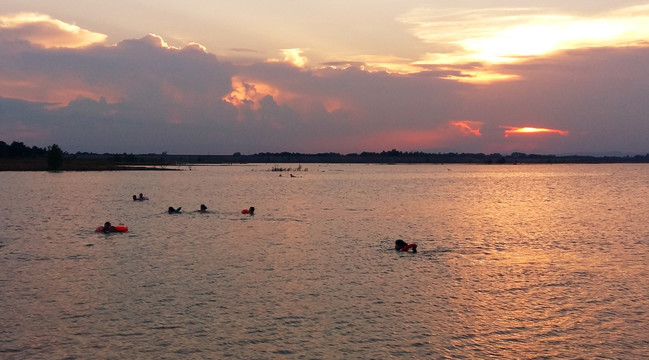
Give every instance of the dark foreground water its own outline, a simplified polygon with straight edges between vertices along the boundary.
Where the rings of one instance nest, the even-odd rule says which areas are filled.
[[[271,359],[275,358],[342,359],[430,358],[435,359],[574,359],[641,359],[649,355],[649,169],[648,165],[448,166],[308,165],[293,178],[270,171],[271,165],[194,167],[181,172],[0,173],[0,353],[1,359]],[[129,233],[100,234],[93,230],[107,221],[129,225]],[[419,244],[419,253],[398,253],[391,249],[398,238]],[[151,200],[134,203],[131,196],[143,191]],[[168,206],[183,206],[184,214],[167,215]],[[239,214],[250,205],[258,209],[253,217]],[[193,212],[203,203],[208,206],[208,214]]]

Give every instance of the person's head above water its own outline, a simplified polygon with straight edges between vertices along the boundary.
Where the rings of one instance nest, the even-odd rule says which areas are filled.
[[[116,230],[112,227],[112,226],[110,222],[105,222],[105,223],[102,229],[101,230],[105,233],[112,232]]]
[[[201,204],[200,209],[201,212],[205,212],[207,209],[207,207],[203,204]]]
[[[252,215],[254,213],[255,209],[254,207],[250,207],[249,209],[249,213]]]
[[[133,195],[133,200],[136,201],[137,200],[137,196],[135,195]]]
[[[171,214],[175,213],[177,211],[172,207],[170,206],[168,209],[168,213]]]
[[[395,250],[400,251],[407,251],[411,248],[413,253],[417,253],[417,244],[414,243],[408,244],[404,241],[400,239],[399,239],[395,241]]]

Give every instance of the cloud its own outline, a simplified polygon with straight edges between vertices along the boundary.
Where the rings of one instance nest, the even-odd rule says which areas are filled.
[[[307,64],[308,60],[304,55],[304,49],[296,48],[292,48],[288,49],[282,49],[280,50],[283,57],[282,59],[277,59],[273,58],[266,61],[273,63],[285,63],[290,64],[298,68],[305,68],[306,64]]]
[[[76,48],[104,42],[107,36],[103,34],[93,32],[83,29],[78,26],[54,19],[47,15],[35,13],[17,13],[19,14],[0,15],[0,39],[7,41],[25,40],[33,44],[43,46],[48,48],[57,47]]]
[[[223,96],[230,89],[230,74],[226,71],[219,73],[220,67],[228,68],[212,55],[204,52],[201,48],[193,44],[181,49],[170,48],[159,36],[149,35],[137,40],[126,40],[114,46],[98,46],[87,48],[66,49],[62,48],[49,49],[27,46],[21,43],[3,43],[3,64],[0,68],[0,91],[2,96],[55,104],[62,106],[80,96],[97,100],[102,97],[111,102],[159,97],[164,98],[166,103],[183,103],[188,106],[196,105],[209,98]]]
[[[472,134],[476,136],[482,136],[480,129],[483,124],[482,122],[476,121],[453,121],[452,120],[451,125],[458,127],[463,132],[468,134]]]
[[[623,45],[646,39],[649,34],[649,5],[624,8],[606,13],[589,16],[581,16],[551,13],[535,8],[440,9],[417,8],[401,16],[399,20],[410,27],[413,35],[432,46],[433,50],[417,63],[444,64],[452,64],[476,61],[487,63],[504,63],[517,61],[532,56],[546,55],[560,50]]]
[[[57,143],[66,151],[123,152],[157,152],[205,154],[251,153],[268,151],[341,152],[381,151],[394,148],[407,151],[502,152],[518,151],[548,153],[623,151],[641,153],[647,152],[644,134],[649,133],[649,109],[646,104],[649,76],[645,69],[649,59],[649,48],[641,44],[625,47],[606,47],[558,51],[545,56],[517,62],[492,65],[489,70],[499,74],[511,74],[519,80],[480,84],[459,82],[450,78],[485,69],[477,62],[459,66],[423,65],[417,72],[381,71],[365,62],[332,62],[316,68],[294,66],[304,54],[296,49],[285,61],[239,64],[220,59],[198,44],[191,43],[183,47],[169,46],[161,36],[151,34],[138,39],[128,39],[113,45],[99,44],[77,48],[45,47],[20,38],[0,39],[0,133],[6,142],[15,140],[39,146]],[[565,137],[552,133],[547,136],[506,136],[503,126],[516,128],[533,127],[565,131]]]

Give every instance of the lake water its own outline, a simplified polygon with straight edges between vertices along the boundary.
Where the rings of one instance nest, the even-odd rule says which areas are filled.
[[[195,166],[176,172],[0,172],[0,332],[0,359],[270,359],[279,358],[314,359],[485,359],[647,358],[649,348],[649,165],[303,165],[307,170],[280,173],[270,171],[273,165]],[[106,221],[128,225],[130,232],[106,234],[93,232]],[[418,243],[419,253],[399,253],[391,249],[396,239]],[[168,206],[182,206],[183,214],[168,215]],[[151,200],[132,202],[132,195],[142,192]],[[255,216],[241,215],[241,208],[256,207]],[[193,212],[204,202],[210,213]]]

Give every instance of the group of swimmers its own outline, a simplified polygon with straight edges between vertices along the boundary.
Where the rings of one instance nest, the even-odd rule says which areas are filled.
[[[413,253],[417,253],[417,244],[413,243],[408,245],[404,240],[399,239],[395,241],[395,251],[401,251],[406,252],[411,248]],[[112,232],[116,232],[119,230],[112,226],[110,222],[106,222],[103,227],[99,227],[96,231],[107,233]],[[254,215],[254,207],[249,207],[251,208],[242,210],[242,214],[247,214]],[[169,214],[179,212],[181,208],[175,209],[173,207],[169,207]],[[207,208],[203,203],[199,212],[206,212]]]
[[[170,206],[168,209],[168,213],[170,214],[179,213],[181,212],[182,207],[175,208]],[[255,208],[254,207],[250,207],[247,209],[245,209],[240,212],[244,214],[254,215]],[[200,208],[200,209],[196,211],[202,213],[207,213],[207,209],[206,205],[202,204],[201,203]]]
[[[417,244],[413,243],[408,245],[404,240],[399,239],[395,241],[395,251],[401,251],[406,252],[411,249],[413,253],[417,253]],[[98,231],[107,233],[110,232],[116,232],[117,230],[110,222],[106,222],[103,227],[99,227]],[[250,207],[241,211],[242,214],[254,215],[255,207]],[[142,193],[140,193],[139,196],[133,195],[133,201],[141,201],[148,200],[148,197],[144,197]],[[168,213],[171,214],[180,213],[182,207],[175,208],[170,206],[168,209]],[[202,204],[201,203],[199,213],[206,213],[207,209],[206,205]]]
[[[118,229],[109,222],[105,222],[104,226],[101,226],[96,229],[97,232],[102,232],[106,233],[122,231],[127,228],[120,225],[120,229]],[[133,201],[140,201],[149,200],[149,198],[144,196],[142,192],[138,195],[133,195]],[[182,207],[175,208],[170,206],[168,208],[168,213],[171,214],[181,213]],[[247,209],[242,210],[241,213],[244,214],[254,215],[255,208],[251,206]],[[200,208],[197,212],[203,213],[207,213],[207,206],[201,203]]]

